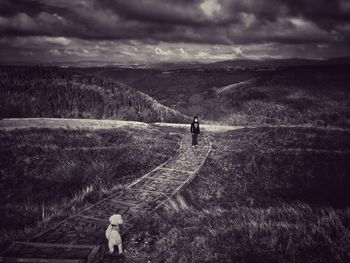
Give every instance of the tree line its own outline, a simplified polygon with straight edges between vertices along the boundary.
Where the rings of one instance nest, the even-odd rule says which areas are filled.
[[[4,66],[0,68],[0,118],[7,118],[42,117],[76,118],[114,119],[133,120],[151,122],[161,121],[168,122],[180,122],[189,121],[188,117],[159,103],[149,96],[123,84],[113,81],[104,79],[91,74],[88,74],[79,69],[37,66],[33,67],[25,66]]]

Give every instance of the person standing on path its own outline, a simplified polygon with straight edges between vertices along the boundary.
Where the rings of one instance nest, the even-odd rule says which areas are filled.
[[[200,130],[199,123],[197,116],[196,116],[193,118],[193,122],[191,124],[192,142],[192,146],[194,146],[198,145],[198,143],[197,139],[199,134],[200,134]]]

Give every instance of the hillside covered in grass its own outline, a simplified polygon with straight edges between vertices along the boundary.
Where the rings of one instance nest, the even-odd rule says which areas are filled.
[[[155,99],[124,84],[91,75],[79,69],[51,67],[7,66],[0,66],[0,118],[48,117],[65,118],[119,119],[126,120],[133,120],[149,122],[161,121],[172,122],[181,122],[188,121],[188,118],[182,114],[159,103]]]
[[[128,247],[134,257],[127,259],[123,262],[231,262],[261,263],[266,262],[350,262],[350,192],[350,169],[348,162],[350,155],[350,131],[304,128],[254,128],[227,132],[213,135],[213,149],[204,166],[187,189],[153,217],[146,215],[134,221],[139,220],[139,228],[127,237],[129,243]]]
[[[54,223],[51,219],[63,218],[80,208],[87,203],[93,203],[105,196],[110,194],[152,169],[169,158],[177,150],[181,138],[178,134],[156,128],[123,128],[92,131],[84,130],[42,129],[26,129],[0,132],[0,207],[1,211],[0,234],[0,241],[17,239],[23,235],[23,231],[28,231],[40,224]]]
[[[100,75],[120,81],[150,95],[162,103],[190,116],[198,115],[203,119],[217,121],[228,124],[245,125],[274,124],[303,124],[326,125],[350,127],[350,92],[348,83],[350,83],[350,65],[325,64],[318,65],[299,65],[279,67],[270,66],[262,67],[239,67],[211,68],[200,68],[162,70],[148,69],[113,69],[100,71]]]

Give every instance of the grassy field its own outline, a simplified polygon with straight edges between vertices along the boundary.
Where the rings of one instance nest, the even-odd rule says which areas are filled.
[[[1,211],[0,236],[1,242],[11,239],[17,239],[43,224],[53,223],[57,220],[65,217],[78,209],[103,197],[119,189],[124,185],[147,172],[166,160],[177,150],[181,138],[180,134],[170,133],[172,129],[128,127],[106,130],[77,130],[55,129],[26,129],[10,131],[0,131],[0,207]]]
[[[145,214],[135,220],[139,226],[125,237],[128,250],[132,256],[123,262],[192,262],[350,262],[350,194],[348,190],[350,186],[350,167],[347,163],[350,159],[350,132],[310,128],[257,128],[232,131],[214,135],[213,151],[198,175],[188,187],[156,214],[152,216]]]

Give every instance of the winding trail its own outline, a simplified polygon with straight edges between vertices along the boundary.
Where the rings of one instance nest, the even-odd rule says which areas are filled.
[[[123,215],[124,223],[122,230],[122,235],[133,227],[131,219],[142,216],[146,212],[152,213],[158,209],[192,180],[204,163],[211,149],[210,138],[206,135],[201,135],[200,146],[193,148],[190,144],[191,138],[189,134],[185,134],[177,153],[167,161],[127,186],[123,190],[108,197],[79,212],[25,241],[15,241],[4,251],[0,253],[0,262],[54,262],[58,263],[79,262],[96,262],[103,258],[107,250],[107,243],[104,233],[108,225],[108,217],[116,212]],[[8,119],[0,120],[0,129],[9,131],[17,129],[36,128],[94,129],[110,129],[122,127],[132,127],[147,128],[150,124],[135,122],[102,120],[60,119],[40,118],[42,119]],[[205,125],[201,126],[208,132],[220,132],[239,129],[246,127],[235,126]],[[339,131],[350,130],[334,127],[316,127],[305,125],[287,125],[285,126],[264,126],[272,128],[280,127],[313,128],[330,131]],[[179,128],[188,128],[188,124],[155,123],[151,125]],[[319,152],[320,150],[307,149],[308,151]],[[299,151],[299,149],[286,149],[290,151]]]
[[[211,144],[208,136],[202,134],[200,140],[200,145],[196,147],[191,146],[191,138],[189,134],[185,134],[183,138],[180,146],[176,154],[167,161],[135,181],[120,192],[114,194],[106,198],[62,221],[56,225],[41,232],[24,242],[15,241],[0,255],[0,262],[54,262],[58,263],[79,262],[96,262],[103,258],[107,250],[107,242],[104,235],[105,230],[108,225],[108,219],[112,214],[117,213],[123,214],[124,223],[122,227],[122,235],[133,226],[130,219],[134,217],[140,216],[146,211],[151,213],[155,211],[159,208],[193,179],[204,163],[211,149]]]

